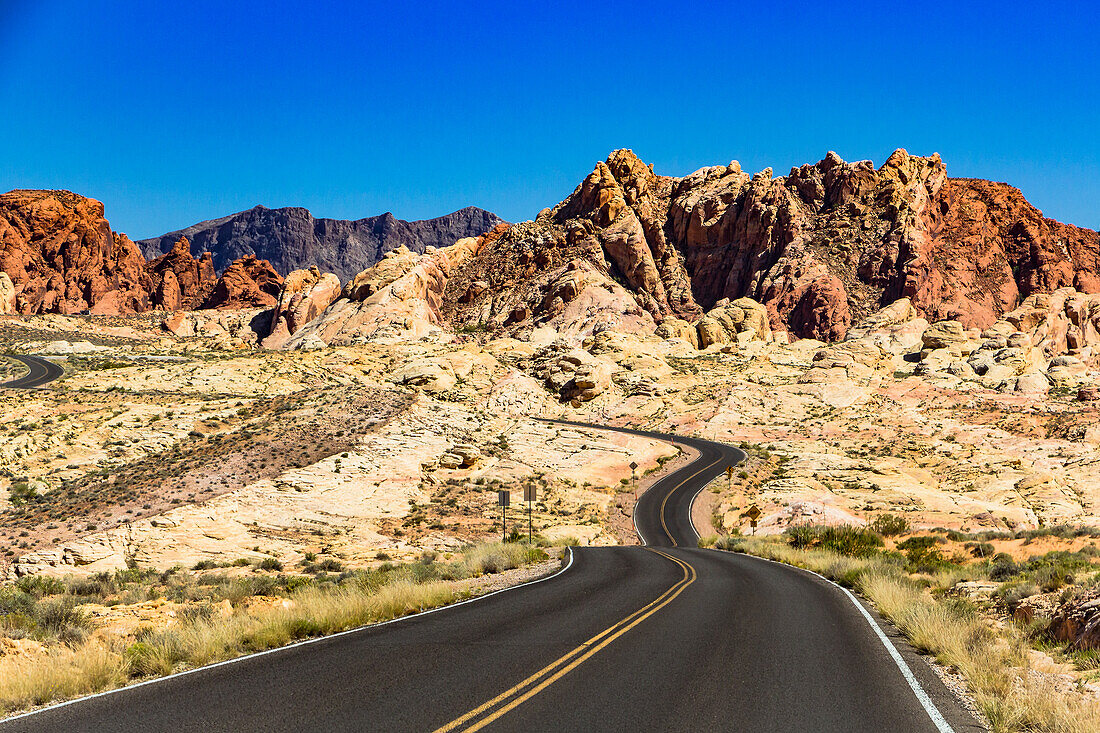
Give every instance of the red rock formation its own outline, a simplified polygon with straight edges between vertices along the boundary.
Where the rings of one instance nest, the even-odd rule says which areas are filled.
[[[548,290],[560,267],[571,258],[582,258],[627,287],[639,305],[659,321],[672,316],[692,320],[724,298],[750,297],[766,305],[774,328],[824,340],[842,339],[851,325],[905,295],[928,320],[958,319],[967,327],[988,327],[1030,294],[1072,285],[1082,292],[1100,292],[1100,234],[1047,219],[1007,184],[948,177],[940,156],[918,157],[897,149],[877,170],[870,161],[847,163],[831,152],[821,162],[792,169],[788,176],[774,177],[770,168],[749,177],[737,163],[703,168],[681,179],[656,175],[630,151],[618,150],[596,168],[566,200],[533,222],[517,225],[454,273],[443,305],[455,325],[494,324],[521,331],[561,310]],[[511,313],[529,314],[518,321]]]
[[[20,314],[57,313],[127,314],[159,307],[168,310],[188,310],[204,306],[230,308],[274,305],[282,280],[266,261],[245,258],[233,264],[221,279],[216,278],[211,257],[207,252],[199,260],[192,257],[187,239],[180,239],[169,253],[147,264],[136,245],[124,235],[112,232],[100,202],[65,191],[15,191],[0,196],[0,270],[10,278],[15,295],[5,291],[5,302],[14,299],[13,311]]]
[[[296,270],[288,274],[282,285],[278,300],[271,318],[271,328],[260,343],[266,348],[273,349],[281,347],[290,337],[306,323],[321,315],[327,307],[341,295],[341,284],[337,275],[329,273],[322,275],[318,268],[313,267],[307,270]]]
[[[8,274],[16,289],[15,310],[22,314],[57,312],[130,313],[149,309],[152,284],[139,249],[126,236],[112,233],[100,202],[65,191],[34,191],[16,190],[0,196],[0,270]]]
[[[170,252],[148,263],[148,268],[153,281],[152,301],[158,306],[166,310],[192,310],[198,308],[209,298],[217,280],[210,253],[203,253],[200,259],[196,260],[191,254],[189,241],[185,238],[180,238]]]
[[[234,309],[260,307],[272,307],[276,305],[282,286],[283,280],[268,261],[258,259],[253,256],[245,256],[232,263],[217,281],[212,292],[204,304],[204,308]]]

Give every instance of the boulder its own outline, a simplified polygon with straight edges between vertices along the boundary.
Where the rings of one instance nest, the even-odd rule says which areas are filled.
[[[536,352],[534,358],[536,372],[563,402],[572,402],[577,404],[593,399],[610,387],[612,367],[607,363],[595,357],[582,349],[571,347],[564,341],[558,340]]]
[[[282,279],[269,262],[249,255],[237,260],[231,264],[218,280],[203,307],[222,309],[238,309],[259,307],[268,308],[275,306],[282,288]]]
[[[1050,384],[1047,378],[1044,374],[1032,372],[1021,375],[1016,379],[1015,391],[1030,394],[1046,394],[1049,390]]]
[[[1100,589],[1093,588],[1078,595],[1059,606],[1053,616],[1047,631],[1056,639],[1068,643],[1077,650],[1100,649]]]
[[[10,277],[4,272],[0,272],[0,315],[8,314],[12,314],[16,312],[16,296],[15,287]]]
[[[698,347],[705,348],[714,344],[745,343],[755,340],[772,341],[772,334],[767,312],[763,305],[749,298],[740,298],[731,302],[723,299],[711,310],[695,324],[698,335]]]
[[[341,285],[336,275],[330,273],[322,275],[315,266],[307,270],[297,270],[289,274],[284,281],[272,317],[272,324],[270,332],[260,343],[264,348],[273,349],[282,347],[290,337],[304,325],[321,315],[327,307],[341,295]]]
[[[958,349],[957,353],[962,354],[961,350],[968,340],[967,335],[959,321],[955,320],[947,320],[932,324],[922,335],[923,350],[952,349]]]
[[[391,375],[390,379],[396,383],[417,388],[429,392],[441,392],[453,389],[457,382],[457,378],[450,364],[443,359],[429,358],[420,358],[408,362],[397,368]]]
[[[686,341],[696,348],[700,348],[699,337],[699,332],[697,327],[680,318],[672,317],[668,317],[657,327],[656,334],[662,338],[667,339],[679,338]]]
[[[1096,386],[1087,386],[1079,388],[1077,395],[1077,400],[1082,401],[1096,401],[1100,400],[1100,387]]]

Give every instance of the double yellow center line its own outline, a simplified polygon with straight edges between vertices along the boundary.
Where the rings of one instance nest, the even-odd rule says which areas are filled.
[[[659,514],[662,527],[665,533],[674,547],[678,546],[677,542],[670,531],[666,522],[666,510],[667,504],[671,496],[682,486],[700,474],[708,470],[717,464],[721,462],[721,457],[715,461],[701,469],[679,483],[665,495],[660,507]]]
[[[646,548],[676,563],[683,571],[683,577],[656,599],[642,608],[597,634],[506,691],[434,731],[434,733],[447,733],[458,730],[468,733],[479,730],[539,693],[596,654],[616,639],[674,600],[685,589],[694,582],[697,576],[695,569],[686,562],[658,550]]]

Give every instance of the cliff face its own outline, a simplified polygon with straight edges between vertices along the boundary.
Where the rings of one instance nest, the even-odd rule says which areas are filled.
[[[148,263],[147,267],[153,279],[152,299],[158,305],[166,310],[191,310],[199,308],[210,296],[217,279],[210,254],[205,253],[197,260],[191,256],[189,243],[186,238],[179,238],[169,253]]]
[[[843,339],[850,325],[904,296],[929,320],[958,319],[967,327],[987,328],[1029,295],[1071,285],[1081,292],[1100,292],[1100,234],[1047,219],[1008,184],[949,177],[939,156],[917,157],[898,149],[878,169],[869,161],[847,163],[832,152],[818,163],[793,169],[787,176],[774,177],[770,169],[748,176],[736,162],[701,169],[683,178],[658,176],[629,150],[618,150],[596,168],[564,202],[488,245],[450,280],[447,309],[457,326],[486,325],[524,330],[556,317],[552,284],[569,261],[579,257],[627,288],[636,304],[659,322],[672,318],[693,320],[723,301],[749,297],[766,305],[773,328],[824,340]]]
[[[102,313],[133,312],[150,309],[152,280],[145,266],[145,261],[136,245],[123,235],[113,233],[104,217],[104,207],[100,202],[63,191],[32,191],[16,190],[0,196],[0,269],[10,277],[15,287],[14,311],[23,314],[47,312],[72,313],[87,311]]]
[[[258,304],[273,305],[280,289],[281,279],[268,263],[252,258],[230,267],[221,279],[216,276],[211,255],[193,258],[187,239],[179,238],[165,255],[147,263],[137,245],[121,234],[112,232],[100,202],[65,191],[16,191],[0,195],[0,273],[4,273],[1,311],[20,314],[57,313],[127,314],[161,308],[167,310],[248,307]]]
[[[170,250],[181,237],[187,237],[195,254],[212,253],[215,270],[222,272],[235,260],[249,255],[268,260],[278,272],[284,273],[316,266],[323,272],[335,273],[343,282],[380,260],[384,253],[403,246],[414,252],[422,252],[429,246],[446,247],[463,237],[481,235],[502,221],[493,214],[472,206],[435,219],[409,222],[397,219],[390,214],[353,221],[314,218],[307,209],[296,207],[273,209],[258,206],[252,209],[219,219],[200,223],[186,229],[138,242],[147,257],[156,257]]]

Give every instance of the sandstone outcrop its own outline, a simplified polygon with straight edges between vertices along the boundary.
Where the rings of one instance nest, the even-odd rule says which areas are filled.
[[[167,253],[147,263],[138,248],[124,235],[112,232],[100,202],[65,191],[14,191],[0,196],[0,268],[11,280],[14,292],[12,311],[21,314],[55,313],[128,314],[159,308],[167,310],[190,310],[200,308],[241,308],[276,305],[281,279],[268,263],[248,257],[233,263],[221,278],[216,278],[211,255],[194,258],[187,238],[178,238]]]
[[[939,156],[919,157],[898,149],[877,169],[868,161],[847,163],[831,152],[818,163],[795,168],[786,176],[773,176],[771,169],[749,176],[737,163],[703,168],[681,179],[657,175],[629,150],[617,150],[597,166],[565,201],[532,221],[517,225],[454,272],[442,308],[458,327],[487,325],[521,335],[565,302],[540,300],[563,265],[577,259],[625,289],[631,300],[619,309],[640,308],[658,325],[672,318],[693,323],[723,300],[749,297],[765,306],[772,329],[826,341],[842,340],[852,326],[902,298],[928,322],[957,320],[965,330],[988,328],[1017,306],[1021,297],[1070,285],[1083,292],[1100,292],[1100,234],[1046,219],[1009,185],[949,177]],[[706,339],[722,336],[711,321],[702,322]],[[672,320],[662,333],[684,335]]]
[[[8,274],[0,271],[0,315],[12,314],[16,312],[16,291],[13,283]]]
[[[232,264],[218,279],[203,308],[235,309],[261,307],[272,307],[277,304],[283,280],[267,260],[259,260],[252,256],[245,256]]]
[[[442,334],[446,324],[442,309],[443,295],[452,273],[489,241],[506,231],[507,225],[501,225],[485,235],[465,238],[444,249],[429,248],[425,254],[419,255],[403,247],[386,253],[380,263],[358,274],[343,287],[340,298],[335,301],[319,316],[294,333],[282,347],[292,349],[308,339],[316,339],[326,344],[346,344],[384,338],[419,338],[432,334]]]
[[[15,190],[0,196],[0,269],[8,275],[15,288],[15,312],[22,314],[95,312],[100,313],[131,313],[152,308],[152,280],[146,269],[145,261],[136,245],[124,236],[111,231],[100,202],[65,191],[39,191]]]
[[[270,326],[271,310],[258,309],[228,310],[207,309],[201,310],[176,312],[169,315],[161,322],[162,328],[175,336],[182,338],[191,338],[195,337],[215,339],[220,345],[231,348],[254,347],[258,345],[259,333],[266,333]]]
[[[976,381],[989,388],[1032,394],[1045,393],[1054,385],[1076,390],[1090,380],[1090,371],[1100,364],[1100,295],[1080,293],[1071,288],[1060,288],[1051,293],[1038,293],[1030,296],[1018,307],[980,332],[975,329],[965,330],[959,321],[952,320],[935,323],[923,332],[917,373],[925,375],[948,374],[964,379]]]
[[[211,295],[217,280],[212,260],[209,253],[205,253],[197,260],[191,255],[190,244],[186,238],[180,238],[168,253],[148,263],[148,270],[153,280],[153,301],[161,308],[172,311],[181,310],[193,310],[201,307]]]
[[[1049,628],[1050,634],[1056,639],[1070,643],[1071,647],[1079,650],[1100,649],[1100,591],[1094,589],[1085,592],[1058,607],[1053,616]]]
[[[271,330],[261,342],[263,348],[279,348],[302,326],[320,315],[341,293],[341,284],[336,275],[330,273],[322,275],[316,266],[305,270],[297,270],[289,274],[284,281],[273,313]]]
[[[929,326],[928,322],[917,313],[909,298],[901,298],[868,317],[848,331],[848,338],[865,340],[894,355],[901,355],[921,350],[923,344],[923,337]]]
[[[258,206],[248,210],[138,242],[146,257],[151,259],[169,251],[179,239],[185,237],[190,240],[196,252],[211,255],[216,269],[222,272],[238,259],[249,256],[269,261],[277,272],[286,273],[315,266],[323,272],[335,273],[342,282],[350,279],[357,273],[377,263],[385,252],[403,247],[421,254],[430,246],[447,246],[461,238],[480,235],[502,222],[495,214],[473,207],[468,207],[444,216],[422,221],[403,221],[388,213],[355,221],[316,218],[306,209],[297,206],[274,209]]]

